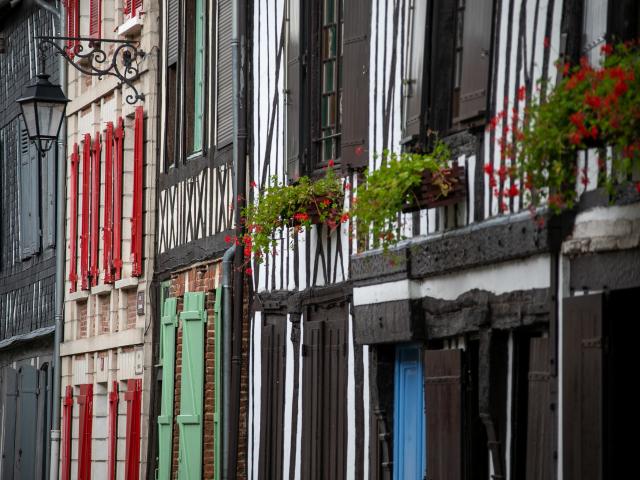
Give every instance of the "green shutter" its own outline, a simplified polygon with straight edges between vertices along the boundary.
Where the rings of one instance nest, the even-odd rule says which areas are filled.
[[[173,423],[175,360],[175,336],[177,324],[176,310],[177,304],[176,298],[167,298],[164,302],[161,316],[160,343],[161,352],[160,357],[162,368],[161,410],[158,419],[158,439],[159,445],[158,480],[169,480],[171,475],[172,447],[172,431]]]
[[[204,15],[203,0],[195,0],[196,21],[195,30],[195,74],[194,86],[195,90],[194,101],[194,120],[193,151],[196,152],[202,150],[203,142],[203,113],[204,107],[203,103],[204,95],[204,32]]]
[[[222,363],[223,359],[222,350],[222,314],[221,310],[222,292],[222,288],[216,289],[216,296],[214,309],[215,315],[215,374],[214,385],[215,390],[214,394],[215,398],[214,431],[214,450],[215,448],[214,466],[215,470],[214,479],[219,480],[221,477],[221,463],[222,457],[221,453],[222,445],[221,398],[222,388]]]
[[[179,429],[179,444],[178,479],[183,480],[201,479],[202,457],[203,408],[204,378],[204,342],[206,315],[204,308],[205,296],[203,292],[190,292],[184,294],[184,309],[179,316],[182,322],[182,372],[180,398],[180,414],[177,418]]]

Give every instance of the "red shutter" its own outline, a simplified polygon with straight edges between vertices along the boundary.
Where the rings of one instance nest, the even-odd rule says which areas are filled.
[[[84,384],[80,386],[80,394],[78,397],[77,402],[80,408],[79,417],[79,442],[78,465],[78,480],[90,480],[91,476],[91,449],[93,406],[93,384]]]
[[[124,6],[123,10],[125,14],[129,14],[130,17],[135,17],[138,13],[142,11],[142,0],[124,0]]]
[[[60,476],[61,480],[70,480],[71,474],[70,465],[71,467],[71,451],[72,417],[73,401],[72,386],[66,386],[65,395],[63,402],[63,416],[62,420],[63,426],[62,436],[61,469]]]
[[[118,384],[114,380],[112,388],[108,395],[109,407],[108,446],[108,464],[107,479],[111,480],[117,478],[115,477],[117,438],[118,399]]]
[[[67,16],[67,37],[79,37],[79,0],[66,0]],[[75,49],[79,44],[79,40],[67,40],[67,48],[69,56],[73,58]]]
[[[105,184],[104,207],[103,238],[103,258],[104,282],[108,284],[113,282],[113,251],[112,247],[113,231],[113,123],[108,121],[105,133]]]
[[[91,138],[90,134],[84,134],[83,153],[82,191],[81,235],[80,236],[81,259],[80,257],[81,281],[81,289],[89,289],[88,277],[89,273],[88,269],[89,265],[89,233],[90,199],[89,193],[90,187],[90,171],[91,149]]]
[[[115,164],[114,168],[115,182],[114,203],[113,222],[114,226],[113,235],[113,266],[115,273],[115,280],[119,280],[121,276],[122,260],[121,256],[122,248],[122,195],[123,189],[122,185],[123,177],[123,151],[124,129],[124,123],[122,117],[119,117],[118,124],[115,133]]]
[[[99,277],[98,256],[99,258],[99,234],[100,200],[101,140],[100,134],[96,133],[94,138],[92,150],[92,175],[91,198],[91,264],[90,277],[92,286],[97,286]]]
[[[78,143],[73,144],[73,150],[71,158],[70,214],[70,229],[69,233],[70,241],[70,251],[69,256],[70,260],[69,275],[69,280],[71,283],[70,292],[75,292],[77,289],[77,234],[78,184],[79,150]]]
[[[101,38],[101,12],[102,0],[90,0],[90,37],[95,38]]]
[[[142,257],[143,235],[142,215],[143,203],[143,162],[144,154],[143,150],[144,146],[144,111],[142,106],[138,106],[135,111],[134,142],[134,173],[133,196],[133,204],[131,238],[132,276],[142,276]]]
[[[140,446],[141,400],[142,381],[139,379],[128,380],[127,387],[127,391],[125,394],[125,399],[127,403],[127,415],[126,420],[127,424],[126,439],[125,480],[138,480],[139,476]]]

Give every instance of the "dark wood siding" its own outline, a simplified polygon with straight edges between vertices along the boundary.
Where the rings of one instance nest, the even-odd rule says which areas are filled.
[[[343,164],[355,167],[367,166],[368,157],[365,153],[368,143],[369,115],[369,62],[371,15],[371,0],[347,0],[344,6],[344,47],[343,62],[344,68],[343,95],[343,121],[342,125],[341,160]]]
[[[603,295],[595,294],[564,299],[563,338],[562,346],[563,358],[563,424],[564,478],[571,479],[595,480],[603,478],[603,347]]]
[[[284,398],[284,387],[286,379],[285,359],[286,351],[286,324],[287,320],[285,315],[268,315],[262,327],[261,352],[262,350],[261,366],[262,370],[260,439],[259,478],[264,479],[274,479],[282,477],[283,454]]]
[[[302,477],[310,480],[328,478],[339,480],[346,477],[346,421],[347,353],[347,316],[346,305],[327,309],[320,308],[310,313],[309,318],[303,326],[303,386],[302,425]]]
[[[427,442],[427,477],[434,480],[443,479],[457,480],[462,479],[462,436],[462,351],[458,349],[451,350],[426,350],[424,355],[425,397],[427,424],[426,430]]]

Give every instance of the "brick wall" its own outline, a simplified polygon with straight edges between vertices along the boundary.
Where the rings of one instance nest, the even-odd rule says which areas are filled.
[[[185,292],[205,292],[205,305],[207,316],[205,347],[205,366],[203,428],[203,479],[213,479],[215,470],[214,459],[215,435],[214,427],[215,391],[215,324],[214,311],[217,281],[220,263],[205,264],[173,275],[170,282],[169,295],[178,298],[177,311],[179,315],[183,308],[183,297]],[[243,357],[241,403],[240,449],[238,469],[238,478],[246,478],[247,466],[246,452],[247,448],[248,371],[248,359],[249,335],[248,324],[243,326]],[[182,365],[182,326],[180,321],[177,330],[174,406],[173,452],[172,465],[173,478],[177,478],[179,443],[179,433],[178,426],[175,420],[180,411],[180,396]]]
[[[78,302],[77,307],[78,334],[78,338],[86,338],[88,331],[88,305],[86,300],[82,302]]]

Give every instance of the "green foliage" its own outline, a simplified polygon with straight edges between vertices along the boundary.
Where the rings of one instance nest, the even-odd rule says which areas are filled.
[[[442,172],[446,167],[450,156],[448,147],[440,141],[436,141],[434,149],[428,154],[404,153],[400,154],[383,152],[381,166],[378,170],[365,172],[365,183],[358,186],[357,195],[352,210],[352,215],[357,219],[358,227],[358,234],[365,238],[372,236],[375,242],[379,242],[385,250],[402,239],[399,226],[399,215],[403,207],[415,201],[414,190],[421,184],[423,171],[430,170],[434,176],[434,183],[440,187],[443,197],[448,194],[451,187]]]

